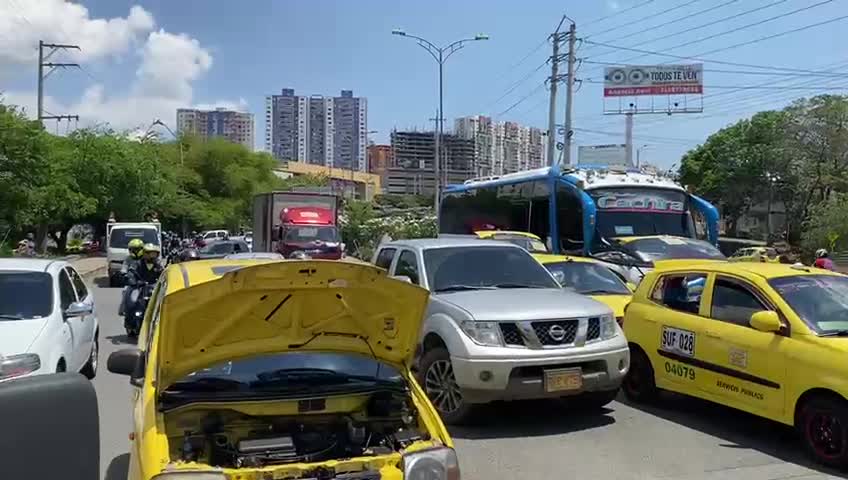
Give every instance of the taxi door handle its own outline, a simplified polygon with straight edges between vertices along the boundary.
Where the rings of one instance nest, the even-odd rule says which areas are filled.
[[[704,332],[707,337],[716,338],[720,338],[720,336],[718,333],[711,331],[708,330]]]

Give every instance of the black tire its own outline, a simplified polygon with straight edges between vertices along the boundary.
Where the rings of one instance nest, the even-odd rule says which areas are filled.
[[[623,382],[622,387],[627,398],[635,402],[644,403],[650,402],[656,400],[659,392],[655,382],[655,375],[650,360],[647,356],[640,348],[631,346],[630,351],[630,368]]]
[[[56,373],[62,373],[66,371],[66,366],[64,360],[60,360],[58,364],[57,363]]]
[[[472,410],[472,405],[464,402],[454,376],[449,352],[443,348],[434,348],[424,353],[419,363],[418,381],[446,424],[456,425],[462,423],[468,419]]]
[[[822,395],[818,395],[807,400],[800,408],[796,417],[796,428],[800,435],[805,448],[815,461],[824,465],[842,470],[848,469],[848,402],[840,398]]]
[[[90,380],[95,378],[97,372],[99,349],[99,333],[95,331],[94,343],[93,341],[92,350],[90,356],[87,362],[80,372]]]
[[[619,388],[614,390],[591,392],[587,392],[577,396],[564,398],[568,401],[568,403],[579,409],[590,410],[600,410],[610,403],[615,400],[619,392]]]

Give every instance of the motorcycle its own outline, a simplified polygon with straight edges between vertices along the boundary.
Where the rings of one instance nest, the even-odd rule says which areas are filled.
[[[152,295],[155,285],[145,283],[134,290],[131,294],[131,299],[133,307],[126,312],[124,319],[124,326],[128,337],[137,337],[139,333],[144,317],[146,309]]]

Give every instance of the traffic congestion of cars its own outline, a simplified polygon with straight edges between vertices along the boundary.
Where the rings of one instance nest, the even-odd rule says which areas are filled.
[[[206,259],[168,265],[152,290],[136,345],[111,354],[107,370],[127,377],[133,388],[129,479],[320,478],[460,479],[458,455],[447,427],[467,422],[484,403],[545,398],[562,399],[573,415],[596,415],[622,391],[631,402],[652,403],[664,390],[700,398],[795,427],[801,444],[818,463],[837,468],[848,468],[848,378],[841,360],[848,348],[848,277],[825,269],[760,261],[730,261],[698,240],[663,235],[623,240],[622,245],[643,243],[644,267],[631,263],[638,276],[597,257],[553,253],[537,235],[515,231],[477,231],[474,235],[388,241],[378,246],[370,263],[344,258],[340,260],[286,259],[278,252],[235,251],[245,240],[222,239],[210,244],[229,246]],[[78,371],[91,378],[97,373],[98,326],[92,293],[72,266],[62,261],[0,260],[0,380],[58,371]]]

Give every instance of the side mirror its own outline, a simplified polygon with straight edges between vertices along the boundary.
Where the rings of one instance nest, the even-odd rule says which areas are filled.
[[[553,271],[555,272],[551,272],[554,278],[560,286],[564,286],[565,284],[565,276],[564,272],[560,271]]]
[[[400,281],[408,283],[413,283],[410,277],[403,275],[397,275],[393,276],[390,276],[389,278]]]
[[[758,311],[751,315],[750,321],[750,325],[758,331],[767,332],[778,332],[782,329],[782,324],[778,315],[777,312],[771,311]]]
[[[279,241],[281,236],[280,233],[281,228],[277,227],[276,227],[272,229],[271,234],[271,240],[274,241]]]
[[[82,302],[75,302],[70,305],[64,312],[64,317],[67,318],[78,317],[82,316],[89,315],[93,312],[93,305]]]
[[[632,282],[626,282],[626,285],[628,289],[632,292],[635,292],[637,285]]]
[[[137,348],[129,348],[116,351],[110,354],[107,363],[107,368],[109,372],[130,377],[130,383],[135,386],[141,386],[145,365],[142,351]]]

